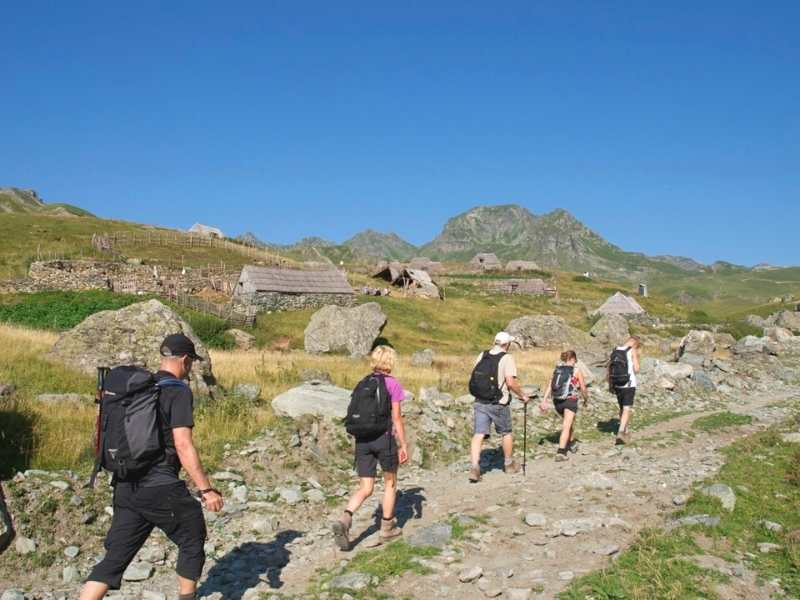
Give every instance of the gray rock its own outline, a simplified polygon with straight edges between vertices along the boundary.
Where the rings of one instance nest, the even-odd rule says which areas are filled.
[[[764,329],[764,336],[774,341],[779,343],[783,343],[791,341],[794,336],[790,330],[780,327],[768,327]]]
[[[505,600],[530,600],[533,590],[529,588],[508,588],[505,592]]]
[[[165,549],[162,545],[150,544],[141,550],[138,556],[138,559],[147,563],[163,563],[166,559],[167,554]]]
[[[736,339],[731,334],[727,333],[715,333],[714,338],[716,345],[718,349],[729,349],[733,347],[736,343]]]
[[[785,433],[781,434],[781,437],[784,442],[793,443],[800,443],[800,432],[793,432],[789,433]]]
[[[9,397],[15,393],[16,387],[12,384],[0,383],[0,397]]]
[[[546,525],[547,521],[546,517],[540,513],[531,512],[526,514],[524,520],[527,525],[531,527],[543,527]]]
[[[710,360],[706,357],[702,355],[691,353],[685,353],[679,357],[679,363],[690,365],[696,369],[702,369],[710,364]]]
[[[713,517],[708,515],[691,515],[676,520],[671,523],[671,527],[701,525],[709,527],[716,527],[721,521],[720,517],[716,516]]]
[[[692,380],[696,386],[705,391],[710,392],[716,390],[716,385],[713,381],[704,371],[696,370],[692,376]]]
[[[577,482],[577,486],[593,490],[612,490],[615,486],[615,482],[610,478],[598,472],[593,472]]]
[[[167,600],[167,596],[163,592],[148,590],[142,592],[141,600]]]
[[[80,547],[72,545],[65,548],[64,551],[64,555],[68,558],[73,559],[77,557],[80,553]]]
[[[739,340],[736,345],[732,348],[732,352],[737,355],[760,354],[767,352],[766,338],[761,338],[749,335]]]
[[[724,373],[733,373],[734,371],[733,367],[729,362],[718,359],[714,359],[712,363],[713,367]]]
[[[41,403],[58,405],[59,404],[75,403],[76,404],[93,402],[93,398],[90,394],[67,393],[61,394],[40,394],[36,396],[36,400]]]
[[[31,539],[27,537],[19,535],[15,541],[15,549],[18,554],[23,555],[33,554],[36,550],[36,543]]]
[[[558,573],[558,576],[561,581],[571,581],[575,576],[573,571],[562,571]]]
[[[300,488],[294,487],[286,487],[284,488],[279,488],[277,491],[281,499],[286,503],[290,505],[298,504],[304,500],[304,496]]]
[[[225,333],[229,335],[233,338],[236,348],[242,350],[249,350],[256,346],[256,337],[253,335],[240,329],[234,328],[226,331]]]
[[[345,352],[354,357],[362,357],[367,355],[388,320],[378,303],[371,302],[352,308],[348,308],[331,305],[323,307],[313,315],[305,331],[305,351],[314,354],[337,352]]]
[[[660,362],[653,373],[656,378],[664,377],[675,381],[690,378],[694,372],[694,368],[691,365],[683,363],[668,363]]]
[[[243,482],[244,480],[243,476],[229,471],[221,471],[213,474],[211,477],[214,480],[220,481],[224,481]]]
[[[13,527],[13,522],[5,501],[5,497],[1,485],[0,488],[0,554],[8,548],[15,534]]]
[[[65,481],[55,480],[57,481],[51,481],[50,484],[53,487],[61,491],[65,491],[69,489],[70,487],[69,483]]]
[[[434,358],[434,354],[433,350],[429,349],[422,349],[424,350],[419,350],[413,353],[411,359],[411,365],[415,367],[430,367],[433,363]]]
[[[595,526],[595,524],[591,519],[579,518],[577,519],[566,519],[555,522],[555,531],[560,535],[567,537],[574,537],[581,533],[587,533],[593,530]]]
[[[63,567],[62,574],[62,581],[66,584],[72,584],[77,583],[80,579],[80,573],[77,568],[71,565]]]
[[[767,320],[760,316],[751,314],[745,318],[745,322],[750,325],[755,327],[762,328],[762,329],[770,325],[770,324]]]
[[[279,524],[277,516],[271,516],[265,517],[261,516],[257,516],[250,519],[247,523],[246,530],[261,534],[269,534],[277,531]]]
[[[322,490],[316,489],[311,489],[305,492],[305,497],[308,502],[315,503],[320,503],[324,502],[326,498],[325,494]]]
[[[126,569],[123,575],[123,580],[132,582],[143,581],[147,580],[153,575],[154,569],[153,565],[145,562],[134,562]]]
[[[233,393],[236,396],[252,402],[257,400],[261,394],[261,386],[251,383],[241,383],[234,386]]]
[[[366,589],[371,583],[371,577],[367,574],[356,572],[352,572],[341,575],[334,578],[329,582],[329,589],[345,589],[358,592]]]
[[[685,505],[688,501],[688,496],[684,495],[677,495],[672,498],[672,503],[676,506],[681,506]]]
[[[473,566],[465,569],[460,572],[458,578],[463,583],[469,583],[474,581],[482,577],[483,573],[483,569],[479,566]]]
[[[429,546],[438,548],[442,548],[448,544],[452,537],[452,525],[445,523],[439,523],[416,531],[407,537],[407,543],[414,547],[422,547]]]
[[[516,338],[523,349],[538,348],[548,348],[563,349],[567,347],[579,349],[592,345],[593,338],[587,333],[568,325],[563,318],[550,315],[529,315],[512,320],[505,330]]]
[[[682,339],[678,353],[678,356],[681,357],[686,354],[692,354],[701,356],[707,358],[712,355],[716,348],[716,344],[714,336],[711,332],[702,330],[692,330]]]
[[[604,556],[610,556],[618,553],[620,549],[619,545],[613,544],[605,544],[592,549],[592,553],[597,555]]]
[[[759,523],[766,529],[773,532],[780,532],[783,530],[783,526],[781,524],[767,520],[763,520]]]
[[[204,359],[196,363],[192,372],[191,383],[195,392],[203,396],[209,395],[208,384],[214,381],[209,355],[205,347],[186,321],[179,317],[177,313],[156,299],[134,304],[116,311],[101,311],[90,316],[77,326],[61,335],[51,353],[56,359],[93,376],[98,366],[114,366],[135,364],[156,371],[160,363],[160,344],[167,335],[182,332],[194,341],[198,355]]]
[[[733,490],[727,484],[718,483],[705,487],[700,490],[705,495],[719,499],[724,509],[728,511],[733,511],[736,503],[736,496]]]
[[[272,402],[272,407],[276,414],[293,418],[297,418],[307,415],[337,419],[345,418],[352,391],[326,384],[303,384],[279,395]]]
[[[760,553],[770,553],[782,549],[782,546],[772,543],[757,543],[757,547]]]
[[[0,600],[25,600],[24,594],[22,591],[15,589],[6,589],[0,597]]]
[[[784,310],[777,313],[771,317],[772,324],[778,327],[785,328],[795,334],[800,334],[800,312]]]
[[[603,314],[590,330],[590,335],[594,337],[601,343],[607,346],[618,346],[624,343],[630,336],[629,326],[627,321],[623,316],[616,314]]]
[[[247,485],[236,486],[233,490],[232,497],[234,501],[239,503],[243,503],[247,502],[248,494],[249,491]]]

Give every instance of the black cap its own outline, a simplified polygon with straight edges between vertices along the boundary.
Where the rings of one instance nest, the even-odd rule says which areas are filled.
[[[175,333],[167,336],[163,341],[160,348],[160,354],[165,357],[178,357],[186,355],[195,360],[204,360],[196,352],[195,346],[191,339],[182,333]]]

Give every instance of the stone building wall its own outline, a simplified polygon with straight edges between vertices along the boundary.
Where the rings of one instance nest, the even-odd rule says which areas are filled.
[[[347,307],[354,306],[356,302],[356,295],[346,294],[319,294],[301,293],[293,294],[273,292],[257,292],[257,293],[238,296],[235,300],[235,311],[244,313],[248,307],[256,307],[258,312],[273,311],[285,311],[309,309],[316,309],[326,305],[335,305]]]

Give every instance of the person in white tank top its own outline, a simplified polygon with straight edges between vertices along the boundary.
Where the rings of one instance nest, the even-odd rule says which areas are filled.
[[[642,344],[637,336],[631,336],[624,345],[617,348],[617,350],[625,351],[627,355],[627,363],[629,380],[625,385],[613,387],[613,390],[617,397],[619,408],[619,427],[616,438],[616,445],[623,445],[630,440],[629,428],[632,415],[637,383],[637,374],[639,371],[639,350]]]

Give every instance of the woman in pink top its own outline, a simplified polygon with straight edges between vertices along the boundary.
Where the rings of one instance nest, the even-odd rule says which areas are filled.
[[[377,474],[377,466],[380,462],[384,480],[384,491],[380,535],[381,541],[388,541],[401,535],[402,531],[397,528],[396,519],[394,515],[397,489],[397,470],[399,465],[408,461],[408,454],[404,424],[401,412],[401,403],[406,395],[401,385],[391,374],[396,361],[396,352],[389,346],[377,346],[372,353],[371,358],[372,376],[377,376],[383,385],[380,393],[387,393],[391,403],[391,428],[384,434],[370,440],[356,439],[355,448],[355,461],[357,473],[360,479],[359,489],[352,495],[341,518],[332,525],[335,542],[341,550],[350,549],[350,529],[354,512],[372,495]]]

